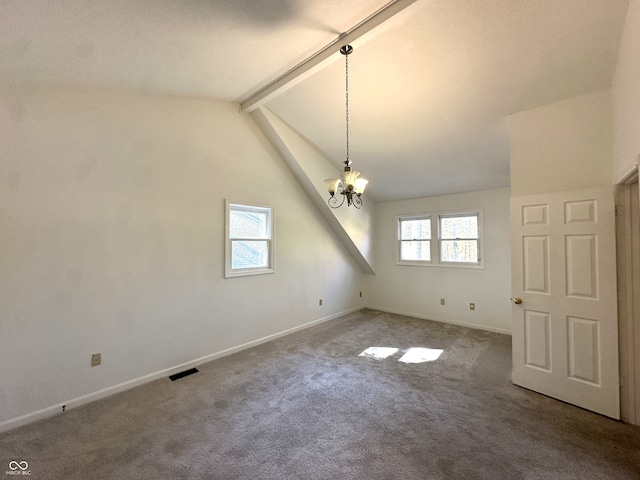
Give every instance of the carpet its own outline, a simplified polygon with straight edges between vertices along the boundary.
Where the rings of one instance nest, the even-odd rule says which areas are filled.
[[[199,372],[174,381],[162,379],[0,435],[0,475],[11,462],[28,462],[32,479],[335,479],[511,479],[640,479],[640,429],[601,416],[512,385],[510,336],[364,309],[364,310],[197,367]]]

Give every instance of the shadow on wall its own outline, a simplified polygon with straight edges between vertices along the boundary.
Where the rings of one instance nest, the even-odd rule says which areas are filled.
[[[337,34],[341,33],[326,25],[320,23],[315,19],[311,18],[305,11],[304,3],[297,0],[226,0],[220,1],[200,0],[196,2],[189,2],[188,9],[196,15],[201,16],[217,15],[225,17],[239,25],[249,24],[253,27],[262,27],[266,29],[278,25],[283,25],[294,21],[307,20],[307,27]]]

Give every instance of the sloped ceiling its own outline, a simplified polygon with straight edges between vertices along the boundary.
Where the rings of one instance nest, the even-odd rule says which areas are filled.
[[[418,0],[410,15],[399,16],[358,45],[350,58],[350,138],[353,166],[371,181],[365,195],[383,201],[509,186],[508,115],[516,112],[610,86],[628,4],[626,0]],[[5,112],[11,113],[11,100],[46,87],[87,90],[96,89],[128,90],[147,95],[172,95],[240,102],[300,63],[388,3],[384,0],[140,0],[63,0],[0,0],[0,92]],[[265,104],[340,168],[345,149],[344,88],[344,59],[339,58]]]

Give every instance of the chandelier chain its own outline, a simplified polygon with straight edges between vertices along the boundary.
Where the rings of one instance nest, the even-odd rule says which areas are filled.
[[[345,110],[346,130],[346,165],[349,166],[349,158],[350,154],[349,147],[349,82],[348,75],[349,71],[348,66],[348,53],[345,57],[345,102],[346,106]]]

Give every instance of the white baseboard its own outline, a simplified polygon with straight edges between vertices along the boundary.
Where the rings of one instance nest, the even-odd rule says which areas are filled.
[[[485,325],[467,323],[454,320],[435,317],[430,315],[428,316],[412,312],[390,309],[384,307],[372,306],[367,305],[366,308],[394,314],[407,316],[426,320],[430,320],[442,323],[450,324],[478,330],[481,330],[504,334],[511,336],[512,332],[509,330],[503,329]]]
[[[235,347],[230,348],[172,367],[93,392],[89,394],[62,402],[0,423],[0,433],[49,417],[67,410],[110,396],[176,373],[196,367],[214,360],[285,336],[349,314],[363,309],[365,307],[359,306],[297,326]]]

